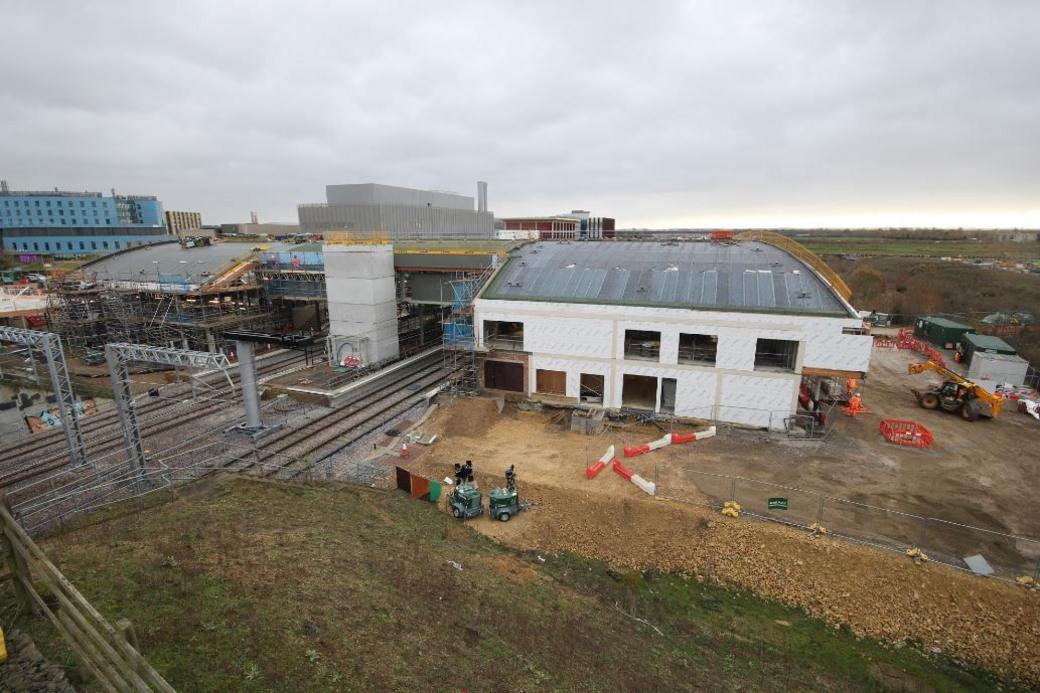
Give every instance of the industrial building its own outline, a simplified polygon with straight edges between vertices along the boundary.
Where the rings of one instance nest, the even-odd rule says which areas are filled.
[[[326,203],[298,205],[300,227],[304,233],[321,234],[332,231],[344,231],[356,236],[372,236],[395,240],[464,239],[494,239],[494,216],[487,208],[486,182],[478,185],[478,199],[474,210],[474,198],[458,194],[369,183],[326,186]]]
[[[635,242],[600,243],[540,242],[519,247],[474,301],[473,326],[483,388],[563,403],[643,410],[779,429],[796,413],[801,384],[815,389],[823,378],[861,378],[869,368],[871,343],[840,279],[812,256],[759,240],[677,243]]]
[[[170,234],[179,235],[187,231],[195,231],[202,228],[202,221],[200,212],[174,211],[167,210],[164,214],[165,221],[167,229]]]
[[[541,240],[571,240],[575,239],[590,240],[611,239],[615,237],[615,219],[607,217],[593,217],[588,210],[572,210],[570,213],[543,217],[513,217],[501,219],[502,228],[499,234],[500,238],[516,239],[529,237]]]
[[[241,222],[220,224],[220,234],[231,236],[237,235],[258,236],[269,236],[275,238],[281,238],[301,234],[301,228],[298,224],[271,222]]]
[[[0,236],[5,251],[62,256],[102,254],[171,239],[163,218],[162,205],[155,196],[120,195],[103,196],[100,192],[45,191],[12,191],[4,181],[0,187]]]

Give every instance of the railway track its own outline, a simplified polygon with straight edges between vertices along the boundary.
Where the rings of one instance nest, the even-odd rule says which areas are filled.
[[[329,414],[295,429],[261,439],[256,446],[256,454],[236,455],[215,465],[213,470],[244,471],[259,467],[263,476],[297,476],[327,457],[359,440],[383,426],[389,412],[415,398],[417,394],[446,380],[447,372],[442,366],[439,352],[418,361],[405,371],[387,375],[374,381],[382,386],[365,393]],[[278,458],[289,458],[285,464],[270,464]]]
[[[68,464],[64,434],[60,429],[41,434],[0,451],[0,489],[64,468]],[[170,399],[163,399],[139,402],[137,412],[143,435],[154,435],[173,429],[195,419],[206,416],[227,407],[227,401],[189,403],[185,418],[172,411]],[[123,444],[122,432],[119,428],[118,414],[114,410],[92,417],[81,419],[81,425],[88,451],[91,456],[120,448]],[[302,365],[305,357],[295,352],[288,352],[285,358],[269,357],[258,364],[258,376],[268,375]],[[222,373],[206,376],[216,382],[227,379]],[[225,386],[214,391],[215,396],[230,393],[230,388]],[[237,372],[232,375],[232,382],[239,382]]]

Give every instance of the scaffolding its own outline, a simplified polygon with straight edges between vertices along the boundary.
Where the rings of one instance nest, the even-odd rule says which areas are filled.
[[[447,390],[451,397],[474,395],[479,391],[480,387],[477,363],[477,351],[481,347],[475,331],[473,315],[473,300],[494,271],[493,265],[478,273],[461,273],[447,283],[452,293],[449,313],[443,324],[443,358],[444,366],[448,373]]]
[[[224,330],[246,328],[269,331],[272,326],[272,310],[262,300],[260,286],[250,285],[195,289],[186,292],[165,290],[161,285],[130,288],[109,283],[71,281],[55,289],[48,298],[47,321],[50,329],[63,337],[71,354],[89,360],[91,356],[100,357],[106,343],[119,342],[215,352],[224,346],[221,334]]]

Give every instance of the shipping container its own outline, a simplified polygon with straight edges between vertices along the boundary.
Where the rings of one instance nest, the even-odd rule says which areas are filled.
[[[973,356],[968,371],[968,379],[990,389],[998,384],[1007,383],[1016,386],[1024,385],[1029,367],[1029,363],[1017,355],[1013,355],[976,351]]]
[[[944,318],[931,316],[924,316],[916,319],[914,325],[914,336],[918,338],[931,343],[941,348],[952,349],[961,341],[964,335],[976,331],[971,326]]]
[[[965,334],[961,341],[962,348],[961,361],[971,367],[974,353],[980,353],[1016,355],[1015,349],[1002,339],[993,335]]]

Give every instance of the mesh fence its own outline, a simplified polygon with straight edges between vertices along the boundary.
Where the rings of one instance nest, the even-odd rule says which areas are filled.
[[[754,479],[686,470],[682,484],[669,479],[659,481],[656,495],[673,500],[719,509],[725,501],[734,500],[742,506],[742,513],[764,520],[806,528],[815,523],[824,526],[828,533],[852,541],[900,552],[913,547],[920,548],[933,560],[966,570],[965,558],[980,554],[992,568],[995,576],[1010,579],[1026,574],[1040,580],[1040,539],[996,531],[822,494],[809,490]]]

